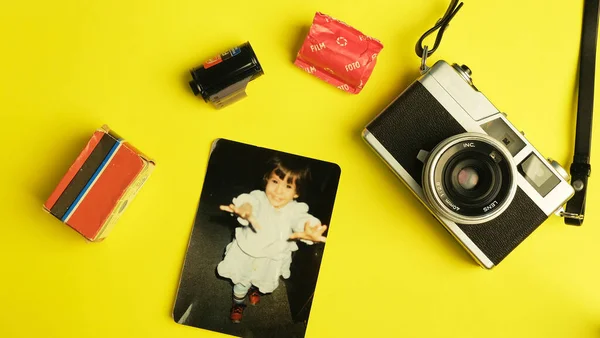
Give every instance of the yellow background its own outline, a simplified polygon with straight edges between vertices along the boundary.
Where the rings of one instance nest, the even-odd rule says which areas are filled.
[[[592,175],[586,223],[580,228],[566,226],[559,217],[552,217],[492,272],[479,268],[359,137],[362,128],[418,75],[419,60],[414,54],[414,43],[445,11],[449,1],[321,1],[240,1],[57,0],[53,1],[3,1],[0,5],[0,102],[2,158],[0,169],[2,200],[0,208],[0,337],[216,337],[220,334],[175,324],[170,316],[207,164],[210,142],[221,137],[335,162],[342,166],[342,177],[306,337],[600,337],[600,233],[598,203],[600,184],[597,175]],[[571,159],[576,96],[575,86],[583,1],[504,0],[470,0],[455,18],[434,58],[467,64],[473,71],[475,84],[543,153],[567,166]],[[77,233],[42,211],[43,203],[96,128],[105,123],[157,160],[156,170],[105,242],[87,243]],[[316,10],[325,12],[383,41],[384,47],[372,76],[362,93],[353,97],[295,68],[291,63]],[[248,85],[248,98],[218,112],[192,94],[187,85],[188,71],[213,55],[250,40],[267,74]],[[598,134],[593,149],[600,147]]]

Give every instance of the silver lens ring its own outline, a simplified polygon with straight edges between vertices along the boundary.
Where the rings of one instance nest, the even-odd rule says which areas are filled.
[[[456,223],[463,224],[478,224],[490,221],[502,214],[509,206],[515,195],[517,186],[516,182],[517,172],[511,155],[507,148],[500,142],[486,134],[478,133],[463,133],[449,138],[438,144],[431,152],[424,166],[422,177],[422,184],[425,197],[434,212]]]

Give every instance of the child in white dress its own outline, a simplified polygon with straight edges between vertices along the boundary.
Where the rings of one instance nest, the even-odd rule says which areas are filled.
[[[306,243],[325,242],[324,232],[328,227],[307,212],[309,208],[307,204],[296,201],[310,174],[308,168],[295,168],[277,158],[273,162],[273,168],[264,175],[265,189],[242,194],[234,199],[232,204],[219,206],[221,210],[237,215],[241,227],[236,228],[234,240],[226,246],[224,259],[218,264],[217,271],[220,276],[231,279],[234,284],[233,293],[233,304],[230,316],[233,322],[240,322],[245,307],[244,300],[250,289],[249,300],[251,305],[256,305],[260,299],[260,293],[271,293],[278,287],[280,275],[286,279],[290,277],[290,266],[293,252],[299,249],[294,240],[301,240]]]

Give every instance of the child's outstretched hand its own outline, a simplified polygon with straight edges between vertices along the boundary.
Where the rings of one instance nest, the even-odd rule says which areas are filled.
[[[293,233],[289,238],[294,240],[299,239],[309,240],[315,242],[325,242],[327,238],[322,235],[327,230],[327,225],[318,224],[314,226],[310,226],[310,221],[307,220],[304,225],[304,232],[299,232]]]
[[[252,214],[252,207],[249,203],[245,203],[239,207],[237,207],[233,204],[227,205],[221,205],[220,208],[221,210],[226,211],[233,214],[237,214],[240,217],[250,222],[255,230],[259,230],[262,229]]]

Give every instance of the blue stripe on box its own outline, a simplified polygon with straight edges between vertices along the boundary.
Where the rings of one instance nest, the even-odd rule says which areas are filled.
[[[122,142],[122,140],[118,140],[113,146],[105,158],[82,190],[61,219],[64,223],[76,209],[76,206],[78,206],[79,202],[91,187],[93,183],[106,166]]]

